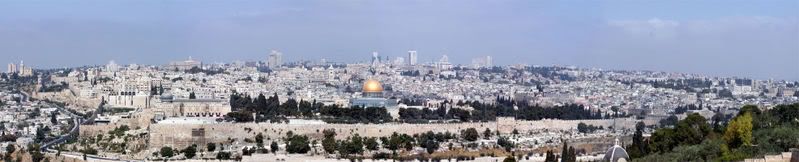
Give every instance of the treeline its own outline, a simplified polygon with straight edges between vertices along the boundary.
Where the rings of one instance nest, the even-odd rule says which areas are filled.
[[[432,120],[457,120],[463,122],[468,122],[472,121],[477,122],[493,121],[496,120],[496,106],[482,103],[476,101],[474,102],[468,101],[464,103],[459,101],[457,105],[463,106],[468,105],[474,109],[471,111],[459,108],[448,108],[451,101],[445,101],[439,105],[435,110],[428,108],[419,109],[415,108],[400,108],[399,113],[399,118],[401,122],[414,123],[426,123]]]
[[[391,136],[377,137],[362,137],[356,134],[344,139],[336,139],[336,131],[333,129],[327,129],[322,131],[324,135],[324,139],[320,142],[324,151],[329,154],[337,154],[344,158],[357,158],[363,155],[365,151],[373,151],[372,159],[384,159],[411,160],[409,159],[402,159],[398,153],[401,151],[410,151],[417,147],[422,147],[429,155],[441,148],[440,144],[452,140],[461,139],[472,142],[478,139],[467,135],[458,137],[455,133],[445,132],[439,132],[435,133],[431,131],[423,133],[410,135],[393,132]],[[477,136],[477,132],[474,128],[470,128],[461,132],[473,131],[475,136]],[[378,151],[383,148],[391,152],[391,154]]]
[[[281,104],[277,94],[267,97],[261,94],[253,100],[250,96],[245,96],[235,93],[230,96],[230,102],[233,112],[228,113],[226,117],[229,121],[244,122],[263,122],[267,121],[276,122],[285,122],[289,117],[296,118],[300,118],[321,119],[333,123],[377,123],[390,122],[392,118],[384,108],[378,108],[374,107],[366,108],[355,106],[348,108],[343,108],[338,105],[325,105],[319,102],[289,99]],[[255,119],[252,118],[255,113]]]
[[[596,131],[596,130],[600,130],[605,129],[601,126],[597,126],[586,124],[582,122],[580,122],[577,127],[578,131],[578,132],[583,133],[592,133]]]
[[[459,102],[455,105],[464,106],[469,106],[474,109],[471,111],[459,108],[451,108],[447,109],[449,101],[446,101],[435,110],[427,108],[420,109],[414,108],[401,108],[399,111],[399,118],[402,122],[413,123],[426,123],[432,120],[456,120],[462,122],[476,122],[495,121],[497,117],[515,117],[516,119],[527,120],[557,119],[570,120],[595,119],[602,119],[610,116],[604,116],[601,111],[593,111],[585,109],[582,105],[573,104],[560,106],[548,107],[542,107],[537,105],[515,104],[509,100],[501,98],[497,100],[497,104],[483,104],[476,101],[474,102],[468,101],[464,103]],[[515,105],[519,109],[514,109]]]
[[[610,116],[603,116],[603,111],[594,111],[586,109],[583,105],[573,104],[563,105],[561,106],[545,107],[537,105],[529,105],[524,102],[516,102],[508,98],[498,97],[497,100],[497,106],[495,106],[497,110],[497,116],[506,117],[515,117],[516,119],[531,120],[554,119],[571,120],[594,119],[600,119],[607,118]],[[627,116],[623,114],[618,114],[615,116]]]
[[[420,71],[418,70],[413,70],[415,71],[409,70],[407,71],[402,71],[400,74],[400,75],[405,76],[415,77],[420,76]]]
[[[787,151],[791,148],[799,148],[799,103],[788,105],[779,105],[771,109],[763,111],[755,106],[744,106],[735,117],[724,123],[712,122],[719,125],[715,127],[709,124],[705,118],[697,114],[690,114],[685,119],[681,120],[672,128],[661,128],[655,131],[649,140],[645,140],[642,135],[643,124],[637,125],[632,144],[626,147],[631,158],[641,158],[636,160],[646,161],[650,160],[669,159],[676,161],[740,161],[744,159],[760,157],[767,154],[776,154]]]
[[[183,71],[186,73],[195,74],[199,73],[203,73],[207,75],[214,75],[218,74],[225,73],[224,69],[219,68],[213,69],[205,69],[197,67],[191,67],[193,68]]]
[[[432,110],[429,108],[418,109],[416,108],[400,108],[399,111],[400,121],[408,123],[426,123],[432,120],[437,120],[450,119],[447,113],[446,108],[439,108]]]
[[[355,106],[348,108],[342,108],[337,105],[323,106],[320,115],[325,122],[332,123],[344,123],[348,124],[359,123],[384,123],[393,121],[393,119],[390,115],[385,108],[379,107],[371,107],[363,108],[359,106]]]
[[[575,104],[568,104],[570,105],[558,106],[548,108],[537,106],[528,106],[520,107],[517,114],[516,119],[532,120],[551,119],[573,120],[592,119],[603,119],[603,113],[599,111],[594,112],[590,110],[584,108],[584,106]]]
[[[69,88],[69,84],[65,82],[61,82],[58,84],[46,84],[42,86],[39,90],[39,92],[59,92]]]

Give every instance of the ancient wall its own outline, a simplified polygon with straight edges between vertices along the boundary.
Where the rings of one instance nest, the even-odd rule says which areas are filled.
[[[615,122],[618,128],[633,128],[636,120],[621,119],[617,120],[610,119],[604,120],[550,120],[528,121],[516,121],[512,120],[497,120],[500,122],[466,123],[431,124],[308,124],[281,124],[259,123],[228,123],[206,124],[150,124],[150,148],[159,148],[166,145],[180,148],[193,144],[203,145],[209,142],[219,143],[232,139],[241,140],[245,138],[252,138],[259,132],[272,139],[285,137],[286,132],[291,131],[295,134],[307,135],[314,139],[321,139],[323,129],[336,129],[338,139],[345,138],[356,133],[362,136],[374,137],[389,136],[394,132],[409,134],[423,133],[428,131],[457,133],[461,130],[469,128],[476,128],[480,133],[487,128],[493,131],[498,129],[502,133],[510,133],[514,128],[521,132],[546,129],[551,130],[575,130],[579,122],[607,128]]]
[[[80,138],[87,137],[93,137],[97,135],[98,134],[105,134],[108,132],[121,125],[109,124],[103,124],[101,125],[82,125],[80,126],[79,135]]]
[[[502,133],[509,133],[516,129],[520,132],[525,132],[535,130],[557,130],[576,129],[579,123],[584,123],[589,125],[600,126],[607,128],[613,127],[617,129],[634,129],[635,124],[639,121],[629,118],[609,119],[587,120],[548,120],[550,119],[543,120],[529,121],[519,120],[515,120],[511,118],[497,118],[498,130]]]
[[[98,134],[105,134],[109,131],[119,126],[126,125],[132,130],[139,128],[147,128],[151,123],[150,119],[154,118],[151,112],[150,114],[146,109],[142,111],[145,113],[138,113],[134,115],[129,118],[124,118],[119,120],[118,122],[106,124],[102,124],[82,125],[80,127],[80,137],[92,137]]]

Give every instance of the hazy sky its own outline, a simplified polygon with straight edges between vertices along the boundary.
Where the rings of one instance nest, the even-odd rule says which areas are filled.
[[[4,64],[21,60],[38,67],[59,67],[106,63],[111,60],[121,63],[162,64],[191,56],[206,62],[228,62],[238,60],[265,60],[271,48],[283,51],[285,60],[295,60],[368,61],[372,51],[378,51],[382,56],[405,57],[408,50],[418,50],[419,62],[429,62],[447,54],[451,62],[470,65],[472,58],[492,55],[496,64],[571,65],[612,69],[631,69],[697,73],[715,76],[736,76],[799,80],[799,1],[695,1],[691,0],[661,1],[559,1],[513,0],[481,1],[459,0],[387,1],[332,0],[314,1],[155,1],[57,1],[0,1],[0,60]]]

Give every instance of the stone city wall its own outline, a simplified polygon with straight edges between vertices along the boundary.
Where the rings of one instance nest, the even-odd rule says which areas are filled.
[[[337,139],[345,138],[357,133],[361,136],[374,137],[390,136],[393,132],[409,134],[416,134],[430,131],[437,132],[448,132],[455,133],[468,128],[475,128],[480,132],[488,128],[493,131],[498,130],[502,133],[509,133],[514,129],[524,132],[534,130],[575,130],[578,123],[582,122],[588,124],[607,128],[615,122],[618,128],[631,129],[635,124],[635,120],[630,119],[580,120],[550,120],[528,121],[518,121],[502,119],[497,122],[467,123],[425,124],[400,124],[396,123],[388,124],[281,124],[259,123],[226,123],[204,124],[153,124],[149,126],[151,148],[159,148],[165,146],[170,146],[180,148],[193,144],[204,145],[209,142],[218,143],[224,143],[230,139],[241,140],[245,138],[252,138],[260,132],[265,136],[265,140],[285,137],[286,132],[291,131],[295,134],[307,135],[313,139],[321,139],[323,129],[336,129]]]
[[[122,125],[110,124],[102,124],[100,125],[80,125],[79,133],[79,137],[83,138],[86,137],[94,137],[99,134],[104,134],[104,136],[108,132]]]
[[[134,130],[143,128],[147,128],[151,123],[150,119],[152,119],[152,113],[139,113],[137,114],[130,117],[132,118],[125,118],[121,119],[117,122],[106,124],[102,124],[80,125],[80,137],[93,137],[99,134],[107,134],[107,132],[112,130],[123,125],[127,125],[130,129],[130,130]],[[148,111],[147,109],[143,111]]]

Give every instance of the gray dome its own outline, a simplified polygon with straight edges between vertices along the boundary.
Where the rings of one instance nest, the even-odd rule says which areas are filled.
[[[163,102],[172,102],[170,101],[174,100],[174,96],[171,94],[165,94],[163,95],[162,95],[158,98]]]
[[[612,162],[625,161],[629,160],[629,156],[624,148],[623,148],[617,143],[619,143],[617,138],[616,141],[615,145],[608,149],[604,156],[603,161],[606,162]]]

